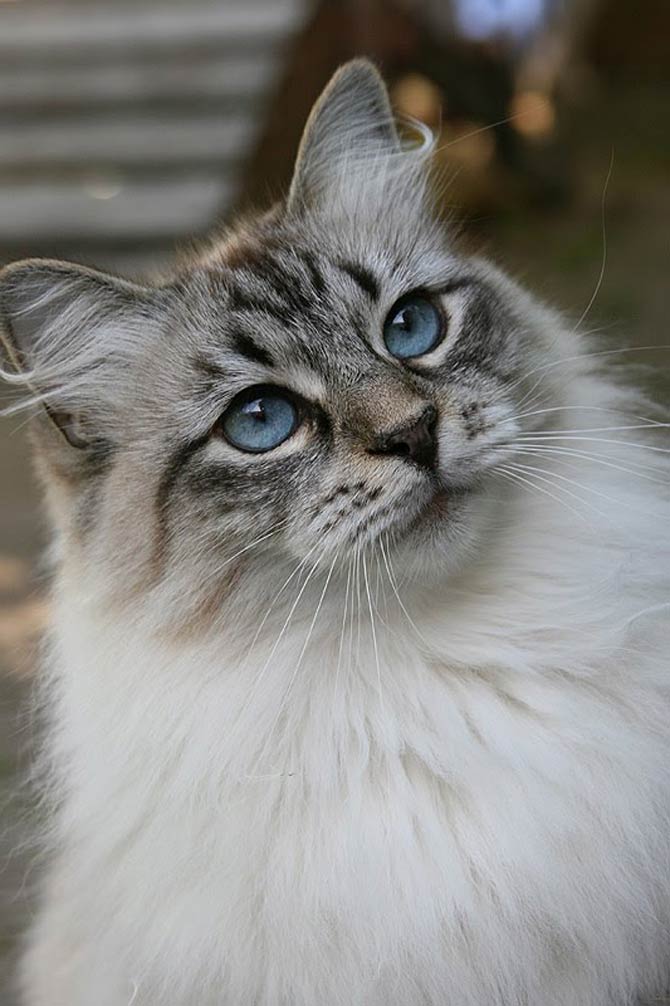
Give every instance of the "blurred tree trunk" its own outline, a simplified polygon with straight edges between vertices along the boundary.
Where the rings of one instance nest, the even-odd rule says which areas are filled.
[[[600,4],[588,30],[585,49],[597,68],[617,77],[623,73],[631,77],[670,81],[670,29],[668,0],[643,0],[639,3],[633,3],[629,0],[607,0]]]
[[[235,209],[242,212],[253,206],[266,206],[284,193],[289,185],[296,151],[311,106],[337,67],[355,56],[369,56],[380,66],[387,77],[393,77],[408,60],[416,46],[417,29],[409,14],[385,0],[321,0],[308,24],[296,40],[289,55],[285,70],[269,108],[263,132],[246,171]]]

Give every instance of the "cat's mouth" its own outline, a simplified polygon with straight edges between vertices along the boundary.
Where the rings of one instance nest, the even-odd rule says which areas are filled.
[[[400,538],[412,535],[415,532],[423,529],[437,526],[450,518],[452,509],[455,504],[457,496],[463,493],[439,484],[417,507],[413,505],[411,513],[403,512],[400,507],[396,519],[392,522],[392,526]]]
[[[439,488],[433,495],[425,507],[421,510],[416,519],[417,522],[446,519],[449,515],[453,493],[445,488]]]
[[[406,532],[410,533],[415,530],[436,529],[447,522],[451,523],[458,514],[460,506],[472,493],[476,489],[476,484],[467,482],[448,484],[440,480],[433,486],[433,490],[405,526]]]
[[[410,535],[415,532],[436,527],[451,518],[453,505],[454,506],[456,493],[440,485],[431,495],[404,527],[403,531],[404,535]]]

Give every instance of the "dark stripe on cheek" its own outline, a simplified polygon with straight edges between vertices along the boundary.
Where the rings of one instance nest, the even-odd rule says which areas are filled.
[[[185,467],[211,437],[209,432],[196,440],[182,445],[174,451],[165,467],[159,482],[155,499],[156,510],[161,520],[165,519],[171,495],[176,484]]]
[[[183,444],[174,451],[165,467],[157,488],[155,499],[156,524],[150,565],[152,579],[157,579],[161,574],[165,564],[170,533],[170,501],[175,486],[190,461],[205,444],[211,435],[207,433],[195,441]]]
[[[81,494],[77,506],[77,527],[82,538],[86,537],[93,529],[102,503],[103,493],[105,488],[104,480],[111,468],[116,450],[111,443],[99,439],[92,444],[81,468],[79,477],[82,481]]]
[[[291,492],[290,488],[304,465],[302,458],[262,459],[258,456],[252,460],[246,461],[240,456],[237,464],[224,464],[217,460],[205,461],[187,470],[184,475],[183,489],[201,500],[208,499],[218,512],[245,511],[249,512],[250,527],[255,528],[263,516],[263,507],[274,507],[284,503]]]
[[[347,261],[340,261],[337,264],[340,269],[352,278],[367,295],[375,302],[379,300],[380,294],[380,286],[378,281],[371,271],[367,268],[359,264]]]
[[[275,365],[271,354],[264,348],[256,344],[250,336],[243,332],[237,331],[232,334],[232,345],[235,351],[251,361],[267,367],[272,367]]]

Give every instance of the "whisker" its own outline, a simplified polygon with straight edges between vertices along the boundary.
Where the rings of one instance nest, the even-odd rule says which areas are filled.
[[[435,153],[441,152],[448,148],[474,136],[487,132],[496,128],[510,123],[529,114],[529,109],[506,117],[489,124],[476,128],[458,136],[452,140],[440,145],[435,148]]]
[[[608,515],[599,510],[587,501],[575,493],[561,485],[557,485],[554,478],[565,479],[565,476],[560,476],[550,470],[544,470],[553,477],[551,479],[540,473],[543,471],[535,466],[531,466],[515,463],[508,466],[508,468],[521,471],[530,476],[534,476],[537,480],[547,484],[569,496],[607,521],[609,519]]]
[[[594,437],[588,437],[573,435],[557,434],[549,433],[520,434],[519,439],[525,442],[535,443],[550,442],[554,440],[559,441],[584,441],[592,443],[602,443],[666,454],[670,454],[670,448],[664,448],[652,445],[610,438]]]
[[[668,486],[668,480],[655,478],[647,473],[650,469],[641,463],[627,459],[627,466],[620,465],[610,460],[609,456],[574,448],[551,445],[545,446],[536,446],[514,444],[510,445],[493,445],[493,450],[499,451],[507,456],[511,447],[515,453],[537,455],[545,457],[554,457],[558,460],[568,461],[571,459],[587,461],[625,473],[635,476],[662,486]]]
[[[313,564],[301,586],[267,658],[255,678],[250,692],[234,723],[233,728],[240,723],[243,715],[249,709],[252,699],[272,662],[273,658],[285,635],[297,607],[308,585],[319,566],[319,557]]]
[[[349,676],[351,675],[354,661],[354,636],[355,608],[355,578],[358,554],[358,546],[356,546],[351,560],[352,570],[351,595],[349,627],[348,650],[348,662],[347,671]]]
[[[612,147],[609,166],[603,189],[601,201],[602,247],[602,256],[601,265],[597,281],[591,297],[585,309],[574,327],[573,332],[577,331],[589,313],[599,293],[603,283],[607,259],[606,209],[606,197],[614,166],[614,150]]]
[[[355,578],[356,600],[357,622],[356,655],[356,663],[360,666],[361,633],[362,631],[361,616],[361,585],[360,581],[361,553],[361,546],[359,545],[356,552]]]
[[[290,518],[285,518],[272,526],[270,530],[265,532],[259,536],[229,557],[222,563],[211,573],[204,577],[200,584],[206,583],[211,579],[219,576],[222,570],[242,555],[264,541],[275,535],[289,523]]]
[[[585,412],[595,411],[600,412],[619,415],[638,420],[643,423],[647,424],[651,427],[657,427],[666,428],[670,427],[670,423],[660,421],[649,417],[641,416],[618,409],[592,406],[579,405],[567,406],[561,406],[549,407],[541,409],[519,413],[505,418],[508,420],[512,420],[516,421],[524,418],[558,412],[574,411]]]
[[[370,618],[371,635],[375,660],[381,712],[384,713],[384,703],[382,689],[381,667],[380,662],[376,629],[373,610],[365,555],[363,553],[363,571],[365,588]]]
[[[377,549],[377,554],[373,555],[373,559],[376,559],[375,572],[376,573],[375,580],[375,596],[374,600],[375,604],[375,609],[381,621],[381,615],[379,611],[380,594],[382,590],[383,584],[381,573],[381,568],[379,560],[378,547]]]
[[[582,512],[578,510],[565,501],[556,496],[551,492],[515,471],[511,471],[506,467],[501,466],[495,469],[496,473],[504,475],[520,484],[525,486],[537,494],[541,494],[550,498],[560,506],[571,512],[591,526],[593,525]]]
[[[387,537],[387,531],[384,531],[380,537],[378,544],[377,566],[379,578],[380,578],[384,609],[383,616],[380,615],[380,619],[385,627],[388,627],[389,601],[386,587],[388,580],[388,575],[383,567],[383,547]]]
[[[266,741],[259,760],[261,762],[266,747],[270,740],[285,708],[307,651],[332,577],[339,553],[337,551],[333,557],[314,613],[294,668],[275,716],[266,734]]]
[[[301,572],[314,552],[319,547],[319,542],[316,542],[308,551],[305,555],[297,564],[279,588],[261,621],[258,626],[250,644],[244,661],[245,665],[254,649],[263,628],[280,598],[295,576]]]
[[[534,431],[522,432],[519,436],[549,435],[582,433],[627,431],[643,429],[666,429],[670,428],[670,423],[660,422],[652,423],[643,423],[628,425],[601,427],[580,427],[573,429],[553,429],[545,431]]]
[[[508,393],[534,375],[539,373],[545,376],[546,372],[556,367],[563,366],[567,363],[634,353],[664,351],[670,350],[670,345],[653,345],[620,347],[613,349],[592,351],[587,353],[581,353],[551,361],[526,372],[505,388]],[[541,383],[542,376],[522,398],[518,405],[522,405]]]
[[[535,466],[521,466],[519,467],[524,468],[528,471],[533,471],[552,476],[554,478],[567,483],[601,498],[608,502],[618,506],[623,506],[634,510],[638,513],[657,518],[661,514],[655,514],[650,511],[640,509],[637,503],[632,503],[612,497],[591,486],[585,485],[575,480],[550,469],[546,469]]]
[[[337,696],[340,673],[341,670],[348,611],[353,560],[350,556],[348,564],[342,620],[341,624],[336,667],[334,685],[334,697]]]
[[[382,548],[382,554],[391,587],[401,609],[411,627],[414,631],[419,639],[427,646],[429,650],[433,648],[418,628],[415,623],[401,598],[388,553],[387,548]]]

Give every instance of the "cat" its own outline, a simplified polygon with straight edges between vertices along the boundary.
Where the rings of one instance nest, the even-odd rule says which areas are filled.
[[[311,112],[286,199],[218,236],[162,282],[148,286],[61,262],[29,259],[0,273],[6,376],[34,408],[34,443],[54,533],[53,623],[44,670],[48,735],[43,786],[51,808],[45,839],[49,863],[20,973],[25,1006],[625,1006],[666,989],[670,962],[670,677],[668,460],[656,437],[663,425],[638,418],[646,403],[608,363],[612,358],[483,259],[463,254],[435,206],[430,134],[420,127],[396,127],[383,81],[371,63],[359,59],[339,69]]]

